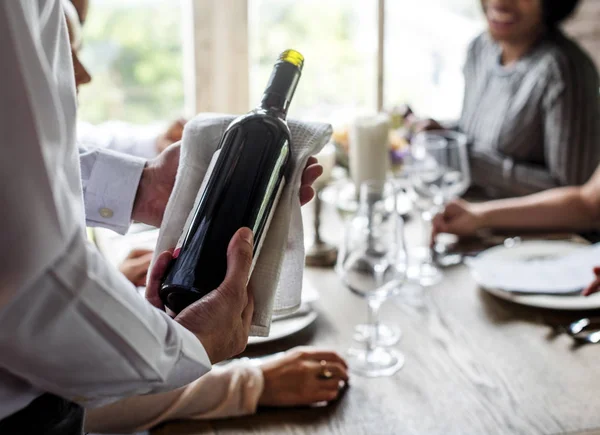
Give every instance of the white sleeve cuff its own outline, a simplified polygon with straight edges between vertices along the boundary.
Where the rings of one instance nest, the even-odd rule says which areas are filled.
[[[85,187],[85,210],[87,223],[91,226],[98,226],[107,228],[122,234],[126,233],[131,223],[131,216],[134,202],[139,183],[146,161],[147,160],[110,151],[97,149],[93,152],[97,155]]]

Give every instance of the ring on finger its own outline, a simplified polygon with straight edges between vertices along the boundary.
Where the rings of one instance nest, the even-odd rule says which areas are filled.
[[[333,372],[327,368],[327,362],[326,360],[322,360],[320,361],[321,371],[318,377],[321,379],[325,379],[327,380],[333,378]]]

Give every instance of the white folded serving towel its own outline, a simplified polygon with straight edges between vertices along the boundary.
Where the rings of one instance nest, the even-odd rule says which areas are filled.
[[[253,272],[250,283],[254,291],[255,308],[251,331],[252,336],[268,336],[272,315],[292,312],[300,306],[301,299],[304,263],[304,236],[299,197],[302,173],[309,157],[318,153],[330,139],[333,130],[329,124],[289,120],[288,124],[292,135],[290,176],[281,197],[264,240],[260,255]],[[182,143],[180,163],[174,188],[166,209],[159,235],[155,256],[168,249],[175,247],[198,195],[205,175],[213,155],[225,130],[235,117],[221,114],[201,114],[189,121],[185,128]]]

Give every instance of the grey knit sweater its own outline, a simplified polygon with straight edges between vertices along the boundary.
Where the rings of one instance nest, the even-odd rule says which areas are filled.
[[[577,44],[558,31],[552,31],[525,56],[507,68],[500,64],[500,48],[487,33],[481,35],[471,43],[464,71],[466,83],[465,99],[459,128],[469,135],[472,146],[470,150],[472,173],[474,184],[495,189],[505,195],[525,194],[561,185],[579,185],[588,180],[600,162],[600,106],[598,73],[592,61]]]

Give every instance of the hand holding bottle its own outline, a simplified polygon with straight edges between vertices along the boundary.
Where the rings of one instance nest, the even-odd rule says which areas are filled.
[[[143,170],[134,203],[132,213],[132,220],[154,226],[159,227],[162,221],[166,206],[174,186],[180,158],[180,144],[178,143],[170,146],[163,152],[155,158],[147,162],[146,166]]]
[[[246,348],[254,307],[254,302],[252,293],[247,287],[252,260],[253,246],[253,234],[248,228],[243,228],[236,232],[229,244],[227,255],[227,271],[225,279],[221,285],[205,297],[185,308],[174,320],[196,335],[203,345],[212,363],[218,362],[241,353]],[[165,309],[158,292],[164,273],[171,260],[172,253],[167,251],[159,256],[149,278],[146,294],[148,301],[158,308]]]
[[[299,193],[301,205],[304,205],[312,200],[315,194],[315,192],[312,186],[315,181],[323,174],[323,166],[320,165],[316,157],[310,157],[308,160],[302,175],[301,187]]]
[[[148,162],[143,172],[134,205],[132,216],[133,220],[159,227],[162,221],[165,209],[174,185],[180,157],[180,144],[173,144],[158,156]],[[301,204],[305,206],[314,196],[312,185],[322,173],[323,169],[315,157],[311,157],[308,161],[303,173],[302,182],[299,193]]]

